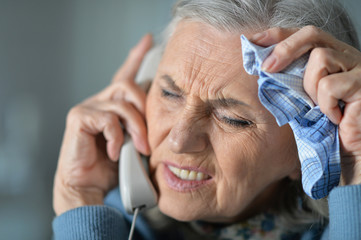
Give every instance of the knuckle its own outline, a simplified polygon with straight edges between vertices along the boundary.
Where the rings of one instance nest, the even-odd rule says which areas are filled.
[[[76,122],[80,119],[83,114],[83,110],[81,106],[79,105],[72,107],[69,111],[67,115],[66,121],[68,125],[74,124]]]
[[[332,91],[332,84],[330,80],[329,82],[329,78],[326,77],[322,78],[319,82],[318,87],[320,94],[322,94],[326,96],[330,96]]]
[[[126,82],[128,81],[122,81],[118,82],[115,82],[109,86],[109,96],[108,96],[110,100],[120,100],[125,98],[128,93],[130,89],[129,88],[129,83]]]
[[[119,121],[118,117],[114,114],[110,112],[106,111],[102,112],[101,113],[101,118],[106,122],[109,124],[113,124]]]
[[[303,26],[303,30],[311,37],[317,37],[321,34],[322,30],[313,25],[308,25],[304,27]]]
[[[278,27],[273,27],[266,31],[268,31],[272,33],[273,38],[280,40],[288,38],[290,36],[299,30],[299,28],[286,28]]]
[[[131,103],[124,99],[120,99],[122,100],[119,100],[119,107],[121,107],[124,112],[128,113],[128,115],[133,112],[133,108]]]
[[[332,59],[332,55],[330,51],[328,49],[324,48],[316,48],[311,51],[310,58],[314,59],[315,61],[316,62],[320,64],[326,64]]]
[[[280,39],[282,38],[284,34],[283,35],[284,29],[280,27],[272,27],[274,28],[270,28],[268,31],[272,32],[274,36],[276,39]]]
[[[286,40],[281,42],[275,47],[275,50],[279,55],[284,56],[288,56],[292,54],[293,47],[292,46],[289,41]]]

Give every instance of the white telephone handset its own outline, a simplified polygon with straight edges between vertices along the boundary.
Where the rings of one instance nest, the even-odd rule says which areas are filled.
[[[143,160],[140,154],[138,153],[129,137],[128,138],[123,145],[120,153],[119,166],[119,183],[122,202],[125,209],[129,214],[133,214],[136,210],[154,207],[157,203],[157,194],[148,176],[148,174],[144,166]]]

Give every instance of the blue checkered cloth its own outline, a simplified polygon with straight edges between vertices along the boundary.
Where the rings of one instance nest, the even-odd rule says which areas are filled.
[[[261,70],[261,64],[272,51],[275,46],[271,46],[266,48],[258,46],[250,42],[243,35],[241,36],[244,68],[248,74],[259,76],[258,83],[258,95],[261,102],[274,116],[279,126],[288,123],[293,131],[298,150],[299,158],[301,163],[302,179],[303,188],[307,195],[315,199],[323,198],[327,196],[333,187],[337,186],[339,182],[341,169],[340,166],[340,152],[338,132],[338,127],[329,120],[326,115],[321,112],[319,106],[315,106],[313,102],[303,89],[303,77],[309,55],[307,54],[296,60],[281,72],[277,73],[268,73]]]

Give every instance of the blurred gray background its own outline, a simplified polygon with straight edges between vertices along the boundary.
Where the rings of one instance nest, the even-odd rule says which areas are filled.
[[[129,49],[147,32],[158,34],[170,19],[173,0],[110,0],[104,1],[88,0],[0,0],[0,208],[0,239],[51,239],[51,222],[54,216],[52,208],[52,184],[64,127],[66,114],[70,107],[105,87],[110,81],[114,73],[124,60]],[[361,30],[361,0],[344,0],[343,2],[352,15],[360,36]]]

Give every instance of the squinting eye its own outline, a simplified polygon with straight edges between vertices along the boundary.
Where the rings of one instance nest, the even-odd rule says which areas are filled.
[[[162,89],[162,96],[168,98],[180,98],[181,96],[172,92],[168,91],[164,89]]]
[[[222,121],[229,125],[236,127],[246,127],[252,125],[252,122],[244,120],[238,119],[234,119],[226,117],[222,117]]]

